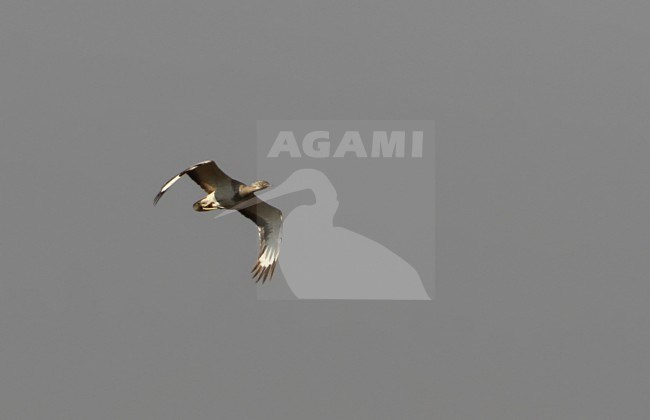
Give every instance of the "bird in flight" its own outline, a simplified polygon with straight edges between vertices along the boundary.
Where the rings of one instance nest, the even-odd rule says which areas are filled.
[[[260,245],[257,262],[251,271],[256,282],[270,280],[273,275],[279,256],[282,232],[282,212],[254,195],[255,192],[269,187],[271,185],[266,181],[257,181],[247,185],[228,176],[218,167],[214,161],[208,160],[194,165],[179,173],[164,184],[154,199],[154,205],[156,205],[165,192],[177,181],[186,174],[208,194],[193,204],[193,209],[198,212],[205,212],[220,209],[227,209],[236,210],[244,216],[254,222],[258,228]]]

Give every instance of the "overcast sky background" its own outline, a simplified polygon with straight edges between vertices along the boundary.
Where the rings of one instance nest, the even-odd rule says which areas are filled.
[[[0,5],[0,419],[110,419],[312,419],[495,419],[643,419],[650,411],[649,302],[650,99],[649,4],[641,1],[436,1],[276,2],[4,0]],[[190,210],[198,191],[186,180],[155,212],[151,200],[163,181],[196,160],[217,159],[228,174],[256,173],[256,121],[275,119],[422,119],[436,122],[436,293],[432,302],[285,302],[256,300],[256,287],[240,275],[247,272],[258,245],[241,233],[256,231],[247,219],[231,216],[227,223],[211,223]]]

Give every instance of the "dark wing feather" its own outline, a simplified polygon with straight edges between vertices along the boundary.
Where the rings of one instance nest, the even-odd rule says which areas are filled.
[[[160,191],[156,196],[154,200],[154,206],[158,202],[165,192],[179,179],[186,174],[200,186],[205,192],[210,193],[214,192],[219,186],[231,182],[231,178],[226,175],[216,164],[215,162],[210,160],[210,161],[201,162],[194,165],[181,172],[164,184]]]
[[[257,197],[253,197],[253,204],[244,208],[237,210],[243,215],[254,222],[258,227],[260,242],[260,248],[257,262],[252,271],[254,279],[258,282],[262,279],[262,283],[271,278],[275,269],[278,260],[282,235],[282,222],[283,218],[280,210],[268,204]]]

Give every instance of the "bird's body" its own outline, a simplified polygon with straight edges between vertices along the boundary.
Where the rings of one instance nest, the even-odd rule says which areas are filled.
[[[237,210],[243,215],[254,222],[258,227],[260,239],[260,250],[257,263],[253,269],[253,278],[264,282],[272,277],[277,261],[280,249],[282,225],[282,214],[279,210],[256,197],[254,192],[267,188],[271,185],[265,181],[257,181],[249,185],[231,178],[220,169],[214,161],[206,161],[194,165],[180,173],[164,184],[154,200],[154,206],[166,191],[177,181],[186,174],[208,193],[204,198],[194,203],[193,207],[195,211],[202,212],[220,209],[230,209]]]

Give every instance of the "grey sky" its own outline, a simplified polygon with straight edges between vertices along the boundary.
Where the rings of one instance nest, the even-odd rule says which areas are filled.
[[[0,7],[0,419],[113,419],[371,419],[375,420],[642,419],[649,413],[650,366],[648,362],[650,199],[648,2],[576,1],[439,1],[277,2],[5,0]],[[243,217],[213,218],[191,211],[201,192],[187,179],[155,210],[151,201],[164,180],[193,163],[212,158],[231,176],[247,181],[256,179],[256,121],[282,119],[420,119],[436,121],[436,299],[425,302],[341,302],[259,301],[255,284],[246,277],[257,250],[255,226]],[[358,217],[360,229],[373,230]]]

